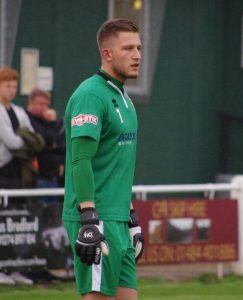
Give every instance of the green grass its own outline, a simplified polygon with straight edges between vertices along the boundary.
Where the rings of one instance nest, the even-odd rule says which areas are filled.
[[[213,278],[202,277],[198,280],[195,280],[187,282],[180,283],[170,282],[162,282],[157,280],[151,281],[140,281],[139,290],[140,300],[160,300],[164,299],[169,300],[230,300],[236,300],[243,299],[243,286],[242,282],[243,278],[237,277],[226,277],[222,280],[218,281]]]
[[[162,299],[171,300],[236,300],[243,299],[243,277],[227,276],[221,280],[217,280],[214,276],[207,275],[195,280],[184,282],[165,282],[159,279],[139,279],[139,300],[164,300]],[[66,282],[64,283],[54,283],[46,285],[41,285],[37,284],[33,286],[24,286],[20,285],[14,286],[0,286],[0,300],[50,300],[54,299],[63,300],[80,300],[80,297],[76,293],[74,282]]]

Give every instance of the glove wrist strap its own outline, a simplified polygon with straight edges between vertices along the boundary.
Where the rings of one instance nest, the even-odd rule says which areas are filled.
[[[79,206],[78,209],[80,213],[80,220],[82,225],[90,224],[94,224],[99,225],[99,218],[96,209],[92,207],[82,208],[82,210]]]
[[[128,226],[129,224],[129,228],[135,227],[139,225],[139,221],[138,216],[133,208],[132,210],[131,208],[130,213],[130,220]]]

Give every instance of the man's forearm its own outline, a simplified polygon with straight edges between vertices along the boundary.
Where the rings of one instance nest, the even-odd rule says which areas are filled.
[[[98,143],[94,140],[90,138],[81,137],[79,138],[74,138],[72,141],[72,163],[73,183],[78,203],[81,203],[80,208],[90,207],[94,207],[94,191],[95,189],[94,176],[91,162],[96,152],[98,147]]]

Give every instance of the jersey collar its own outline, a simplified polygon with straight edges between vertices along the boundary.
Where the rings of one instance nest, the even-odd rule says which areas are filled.
[[[126,108],[128,109],[128,105],[124,95],[125,95],[125,90],[124,92],[123,84],[105,72],[104,70],[100,69],[97,72],[98,75],[105,79],[108,84],[119,93],[123,101]]]
[[[110,75],[102,69],[99,69],[97,72],[97,74],[103,77],[106,81],[109,80],[119,88],[122,92],[124,95],[124,92],[123,83],[122,83]]]

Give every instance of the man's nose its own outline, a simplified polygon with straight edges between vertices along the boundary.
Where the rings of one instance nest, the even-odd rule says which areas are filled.
[[[141,57],[141,51],[139,49],[135,49],[134,51],[134,55],[132,56],[136,59],[139,59],[140,61]]]

